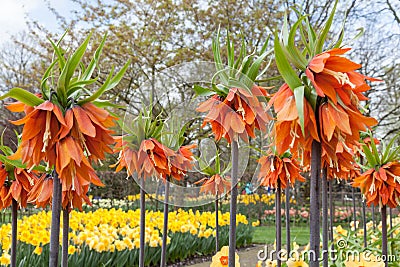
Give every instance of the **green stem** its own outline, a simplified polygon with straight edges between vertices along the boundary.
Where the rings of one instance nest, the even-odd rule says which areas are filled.
[[[319,186],[321,167],[321,144],[314,140],[312,144],[311,161],[310,194],[310,267],[319,267],[319,258],[320,236],[320,211],[319,200],[320,190]]]
[[[385,267],[388,267],[388,245],[387,226],[387,209],[386,205],[383,205],[381,209],[381,213],[382,229],[382,258],[384,259],[385,263]]]
[[[146,214],[145,199],[145,193],[144,188],[145,184],[143,176],[140,180],[140,238],[139,259],[139,267],[144,267],[145,251],[145,218]]]
[[[68,265],[68,256],[69,236],[69,212],[68,207],[64,208],[63,209],[63,228],[62,247],[62,267],[67,267]]]
[[[238,179],[238,156],[239,152],[238,149],[238,140],[233,140],[231,146],[231,158],[232,162],[231,177],[231,191],[230,214],[229,237],[229,243],[228,266],[231,267],[235,267],[235,261],[236,239],[236,223],[237,203],[237,199],[238,191],[237,187]]]
[[[60,180],[57,173],[55,172],[53,179],[53,188],[52,211],[51,228],[50,239],[50,250],[49,267],[58,267],[59,244],[60,226],[61,199],[61,185]]]
[[[168,227],[168,215],[169,203],[168,205],[169,197],[169,184],[170,178],[168,175],[165,184],[165,191],[164,210],[164,217],[163,228],[162,245],[161,258],[161,262],[160,266],[164,267],[166,266],[167,258],[167,247]]]
[[[11,255],[11,267],[16,267],[17,265],[16,261],[17,257],[17,238],[18,218],[17,219],[18,212],[18,203],[13,197],[12,199],[12,236]]]

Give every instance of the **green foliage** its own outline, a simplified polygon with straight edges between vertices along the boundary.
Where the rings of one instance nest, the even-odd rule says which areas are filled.
[[[360,164],[363,168],[363,169],[367,170],[373,168],[379,168],[387,163],[400,160],[400,146],[395,146],[395,141],[397,141],[400,134],[400,132],[390,140],[388,144],[382,142],[382,148],[380,152],[374,141],[374,138],[372,132],[369,132],[370,141],[367,146],[367,144],[363,144],[362,149],[363,147],[364,156],[367,161],[364,165]]]
[[[220,33],[219,29],[213,39],[212,48],[216,68],[216,72],[212,78],[212,88],[206,88],[196,85],[192,87],[198,96],[207,96],[217,94],[223,97],[226,97],[230,88],[239,88],[244,89],[250,92],[255,82],[268,70],[269,64],[262,66],[267,56],[271,54],[274,50],[267,50],[269,38],[264,42],[262,47],[258,52],[255,50],[251,53],[247,55],[247,45],[242,34],[242,40],[238,55],[235,59],[235,53],[234,44],[231,39],[229,31],[227,32],[226,43],[226,63],[225,63],[221,52]]]
[[[120,82],[130,63],[129,60],[115,75],[113,67],[103,83],[100,82],[100,71],[98,63],[106,38],[105,34],[99,46],[95,51],[93,56],[86,68],[83,63],[83,59],[93,33],[90,33],[78,48],[73,52],[65,51],[61,46],[61,42],[66,35],[66,33],[56,42],[49,40],[54,51],[54,59],[45,72],[41,80],[40,86],[42,98],[40,98],[31,93],[19,88],[13,88],[7,93],[0,97],[0,100],[10,97],[20,101],[29,106],[38,106],[46,100],[57,103],[62,110],[66,110],[76,104],[82,105],[89,102],[93,102],[95,104],[100,103],[103,107],[108,105],[109,102],[94,102],[106,92],[114,88]],[[93,78],[94,73],[97,68],[98,70],[97,76]],[[99,87],[93,92],[90,90]]]
[[[123,120],[120,120],[119,123],[123,131],[126,135],[123,136],[124,139],[128,144],[130,146],[137,150],[138,150],[140,145],[141,145],[142,141],[150,138],[154,138],[160,141],[162,132],[164,127],[164,123],[159,116],[154,117],[152,107],[153,106],[145,107],[144,104],[138,115],[130,122],[128,117]]]

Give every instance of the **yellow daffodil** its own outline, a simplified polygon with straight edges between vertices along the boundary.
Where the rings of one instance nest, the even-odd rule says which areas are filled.
[[[11,257],[7,252],[3,251],[2,255],[0,257],[0,265],[9,265],[11,262]]]
[[[382,261],[377,259],[377,257],[371,254],[363,253],[358,256],[352,257],[350,257],[346,263],[345,261],[345,266],[348,267],[384,267],[385,265],[386,264]]]
[[[296,259],[292,258],[287,261],[287,266],[290,267],[308,267],[309,265],[301,259]]]
[[[38,255],[41,255],[42,251],[42,247],[38,246],[36,246],[33,252]]]
[[[221,249],[217,254],[212,257],[212,262],[210,266],[211,267],[227,267],[228,265],[229,257],[228,259],[229,249],[228,245],[221,248]],[[235,255],[235,265],[236,267],[240,267],[239,258],[238,254],[236,252]]]
[[[277,265],[277,260],[275,260],[267,259],[265,263],[265,266],[268,267],[276,267]]]

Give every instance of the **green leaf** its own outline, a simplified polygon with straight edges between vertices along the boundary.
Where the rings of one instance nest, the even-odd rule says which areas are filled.
[[[217,148],[216,152],[215,165],[215,169],[218,174],[222,173],[221,172],[221,168],[220,161],[219,152]]]
[[[6,157],[3,160],[3,164],[4,162],[7,166],[7,164],[11,166],[23,169],[27,168],[25,167],[27,166],[20,161],[22,160],[12,160]]]
[[[291,56],[294,60],[293,62],[296,66],[297,67],[302,70],[306,70],[305,69],[308,63],[307,60],[300,52],[296,47],[295,42],[295,38],[297,30],[306,16],[301,16],[298,20],[292,27],[290,31],[286,47],[287,51],[291,54]]]
[[[80,46],[67,61],[67,68],[65,78],[65,86],[67,89],[71,78],[82,59],[83,56],[86,51],[88,45],[92,35],[92,33],[90,33],[83,43]]]
[[[196,84],[193,85],[193,90],[194,90],[197,96],[207,96],[214,95],[215,93],[215,92],[207,88],[205,88]]]
[[[367,145],[363,145],[363,150],[369,164],[372,169],[375,165],[377,165],[376,159],[375,158],[371,151]]]
[[[82,80],[86,80],[90,79],[93,73],[98,62],[103,48],[107,37],[107,34],[105,34],[100,44],[96,50],[92,59],[87,68],[82,76]]]
[[[99,98],[105,92],[112,89],[113,88],[119,83],[126,71],[129,66],[130,62],[130,60],[128,60],[128,61],[118,73],[112,78],[111,79],[113,72],[113,68],[111,71],[103,85],[95,92],[90,96],[85,99],[78,101],[78,105],[82,105],[86,103],[91,102]]]
[[[244,56],[246,53],[246,44],[243,34],[242,37],[241,47],[240,51],[239,56],[234,66],[234,69],[238,69],[238,68],[242,61]]]
[[[249,79],[254,82],[255,79],[257,78],[260,68],[261,65],[267,55],[273,51],[266,51],[255,60],[246,74]]]
[[[222,62],[222,60],[220,50],[220,44],[219,40],[220,36],[220,29],[218,29],[216,37],[215,36],[212,42],[212,49],[214,57],[215,64],[217,72],[220,74],[220,78],[222,82],[227,83],[228,79],[228,75],[224,72],[220,70],[222,70],[224,69],[224,65]]]
[[[94,105],[100,108],[106,108],[108,107],[122,109],[127,107],[123,105],[120,105],[112,103],[108,100],[102,100],[98,99],[92,102]]]
[[[333,8],[329,17],[324,26],[322,31],[319,36],[318,39],[315,49],[315,54],[317,54],[321,53],[326,39],[332,24],[338,2],[338,0],[336,0]]]
[[[341,29],[336,42],[332,45],[331,45],[329,49],[334,48],[339,48],[341,45],[344,37],[345,29],[345,23],[346,19],[343,20],[345,21],[343,21]]]
[[[375,143],[374,140],[372,133],[371,131],[370,133],[371,142],[372,153],[375,158],[375,160],[376,164],[382,165],[380,164],[382,164],[380,156]]]
[[[94,78],[96,79],[83,80],[79,80],[75,82],[72,82],[69,86],[69,90],[68,88],[67,95],[68,97],[76,91],[82,89],[87,85],[89,85],[95,83],[98,79],[98,77]]]
[[[52,78],[51,75],[50,75],[54,67],[59,61],[58,59],[55,59],[47,69],[44,74],[41,80],[40,88],[43,95],[43,98],[47,98],[48,99],[50,95],[50,89],[47,85],[47,83],[48,79]]]
[[[304,122],[304,91],[305,87],[304,86],[300,86],[294,89],[294,94],[296,105],[297,111],[299,116],[299,120],[302,132],[305,137]]]
[[[400,134],[399,132],[398,134],[397,134],[393,137],[385,148],[384,151],[382,159],[383,164],[384,164],[390,161],[389,158],[390,158],[389,155],[391,151],[395,141],[396,141]]]
[[[310,52],[310,57],[313,57],[315,52],[316,40],[316,34],[309,21],[307,16],[306,21],[307,30],[308,36],[308,41],[310,48],[312,52]]]
[[[285,81],[289,86],[292,90],[303,85],[300,79],[290,65],[284,53],[279,40],[277,32],[275,32],[274,48],[275,54],[275,58],[278,69]]]
[[[64,52],[62,50],[59,46],[59,43],[62,39],[65,36],[66,32],[64,34],[57,43],[56,45],[50,38],[48,39],[52,46],[54,50],[54,52],[57,57],[57,59],[53,61],[58,61],[59,63],[60,70],[62,70],[64,68],[66,60],[64,56]]]
[[[8,97],[13,98],[27,105],[32,107],[37,106],[43,103],[45,101],[44,100],[29,92],[23,89],[15,87],[15,88],[10,89],[7,93],[2,96],[0,96],[0,100],[3,100]]]
[[[228,65],[230,68],[234,68],[234,45],[232,41],[231,43],[230,37],[229,30],[227,33],[227,45],[226,43],[227,49],[227,53]]]

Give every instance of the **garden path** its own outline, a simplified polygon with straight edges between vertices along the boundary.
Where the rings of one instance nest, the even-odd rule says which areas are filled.
[[[257,255],[259,251],[259,250],[264,249],[264,245],[263,245],[258,244],[253,246],[239,250],[238,253],[240,260],[240,266],[243,267],[255,267],[257,263],[258,260]],[[194,267],[209,267],[211,263],[211,261],[206,261],[208,262],[198,263],[193,265],[189,265],[187,266]]]

